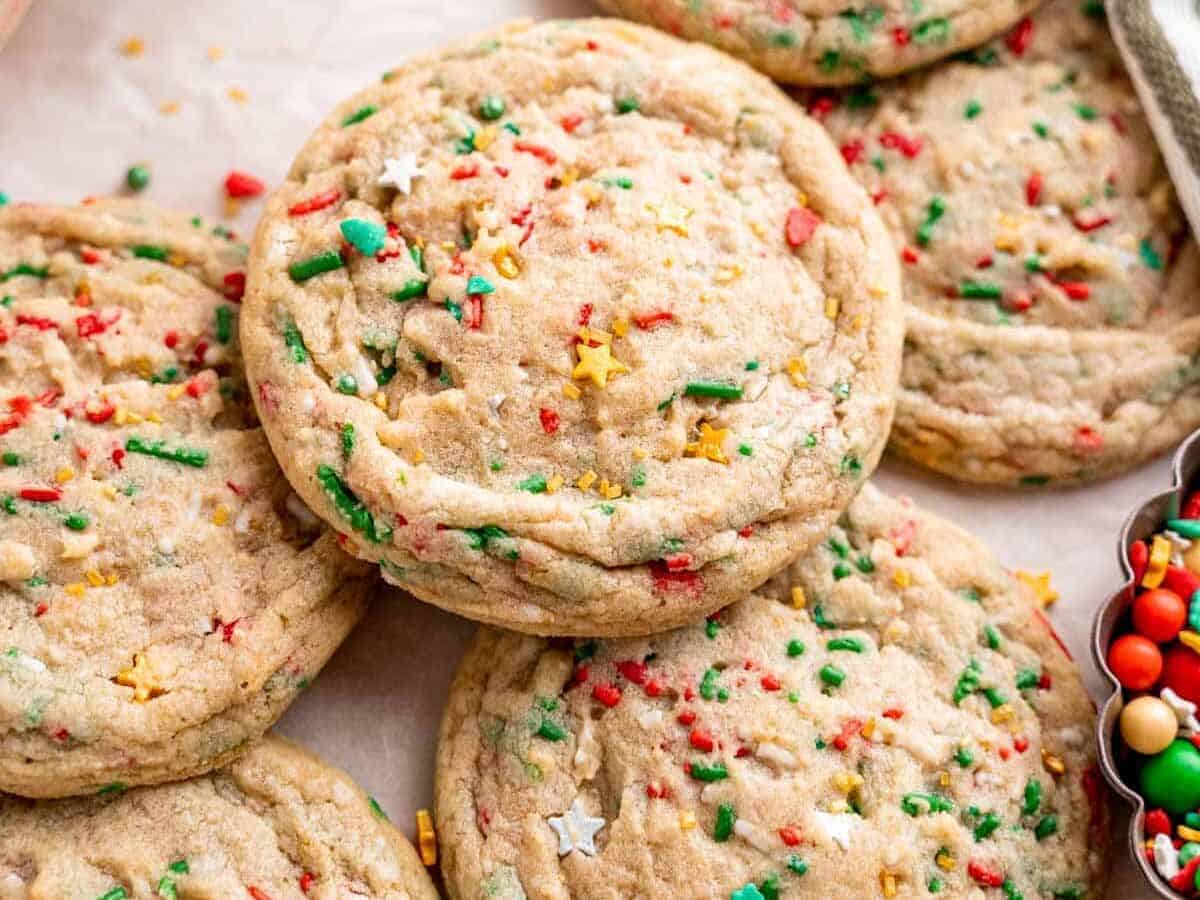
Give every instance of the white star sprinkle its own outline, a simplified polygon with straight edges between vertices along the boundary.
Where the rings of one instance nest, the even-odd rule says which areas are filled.
[[[384,158],[384,173],[379,177],[378,182],[381,186],[393,186],[406,195],[410,193],[413,179],[425,175],[417,163],[415,153],[403,153],[398,159]]]
[[[606,825],[606,820],[599,817],[589,817],[577,796],[568,811],[562,816],[549,818],[548,823],[558,836],[559,840],[558,852],[561,857],[577,850],[589,856],[596,856],[597,850],[594,841],[595,835]]]

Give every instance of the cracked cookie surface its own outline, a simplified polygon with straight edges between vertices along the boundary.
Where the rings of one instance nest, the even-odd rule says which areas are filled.
[[[1016,22],[1039,5],[1043,0],[932,0],[928,2],[889,0],[858,4],[828,0],[596,0],[601,7],[614,14],[656,26],[678,36],[707,43],[742,59],[778,81],[802,85],[839,85],[865,82],[911,70],[983,43]]]
[[[20,204],[0,210],[0,637],[0,789],[28,796],[60,796],[184,777],[219,766],[268,727],[323,664],[362,613],[369,570],[337,549],[336,540],[292,493],[273,459],[246,394],[237,337],[238,304],[244,279],[244,247],[184,218],[132,202],[99,200],[74,208]]]
[[[473,618],[534,633],[640,633],[694,619],[760,583],[824,533],[876,463],[893,408],[901,330],[895,255],[872,208],[821,129],[764,78],[713,51],[615,20],[519,23],[408,63],[338,109],[301,152],[287,181],[269,201],[253,247],[243,339],[261,418],[286,473],[314,510],[347,535],[352,552],[381,565],[386,578],[422,598]]]
[[[891,443],[904,456],[966,481],[1035,484],[1092,479],[1116,473],[1172,446],[1200,424],[1200,250],[1188,229],[1147,122],[1101,15],[1075,0],[1055,0],[1022,26],[973,56],[900,81],[842,95],[817,95],[807,100],[833,133],[854,173],[872,193],[901,253],[908,326],[901,393]]]
[[[435,900],[438,896],[412,845],[384,818],[377,805],[345,774],[289,742],[269,735],[226,768],[182,782],[133,789],[125,794],[35,802],[0,796],[0,894],[6,897],[106,898],[136,900],[170,897],[330,898],[351,896],[384,900]]]
[[[438,753],[436,812],[447,885],[454,899],[676,896],[716,900],[949,896],[1074,897],[1101,896],[1108,866],[1107,798],[1092,739],[1094,712],[1076,669],[1030,592],[962,529],[866,485],[826,541],[756,593],[704,621],[673,632],[634,640],[544,640],[483,628],[462,662],[443,718]]]

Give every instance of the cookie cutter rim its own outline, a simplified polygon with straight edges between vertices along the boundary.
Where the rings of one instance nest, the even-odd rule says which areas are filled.
[[[1164,900],[1179,900],[1183,895],[1171,888],[1154,867],[1143,848],[1144,819],[1147,811],[1145,802],[1141,795],[1123,779],[1115,759],[1114,738],[1120,713],[1124,706],[1123,688],[1106,663],[1107,650],[1117,623],[1125,614],[1132,602],[1136,589],[1127,550],[1135,540],[1145,539],[1160,529],[1163,522],[1177,514],[1182,495],[1200,474],[1200,429],[1186,439],[1176,451],[1171,463],[1172,483],[1170,488],[1146,499],[1126,519],[1118,538],[1117,552],[1125,583],[1106,599],[1095,614],[1092,631],[1092,656],[1098,669],[1111,685],[1111,691],[1097,715],[1096,734],[1100,767],[1110,787],[1132,807],[1128,831],[1129,851],[1148,885]]]

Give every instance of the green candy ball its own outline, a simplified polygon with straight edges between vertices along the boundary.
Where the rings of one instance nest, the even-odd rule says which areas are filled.
[[[1164,750],[1152,758],[1143,766],[1140,776],[1142,792],[1151,807],[1160,807],[1174,815],[1182,815],[1200,806],[1200,752],[1188,740],[1176,739]]]

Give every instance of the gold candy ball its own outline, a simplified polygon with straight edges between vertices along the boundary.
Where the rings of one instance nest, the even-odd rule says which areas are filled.
[[[1178,729],[1178,723],[1174,712],[1164,701],[1152,696],[1143,696],[1135,699],[1125,706],[1121,712],[1119,725],[1121,735],[1126,744],[1137,752],[1146,755],[1153,755],[1161,752],[1175,739]]]

